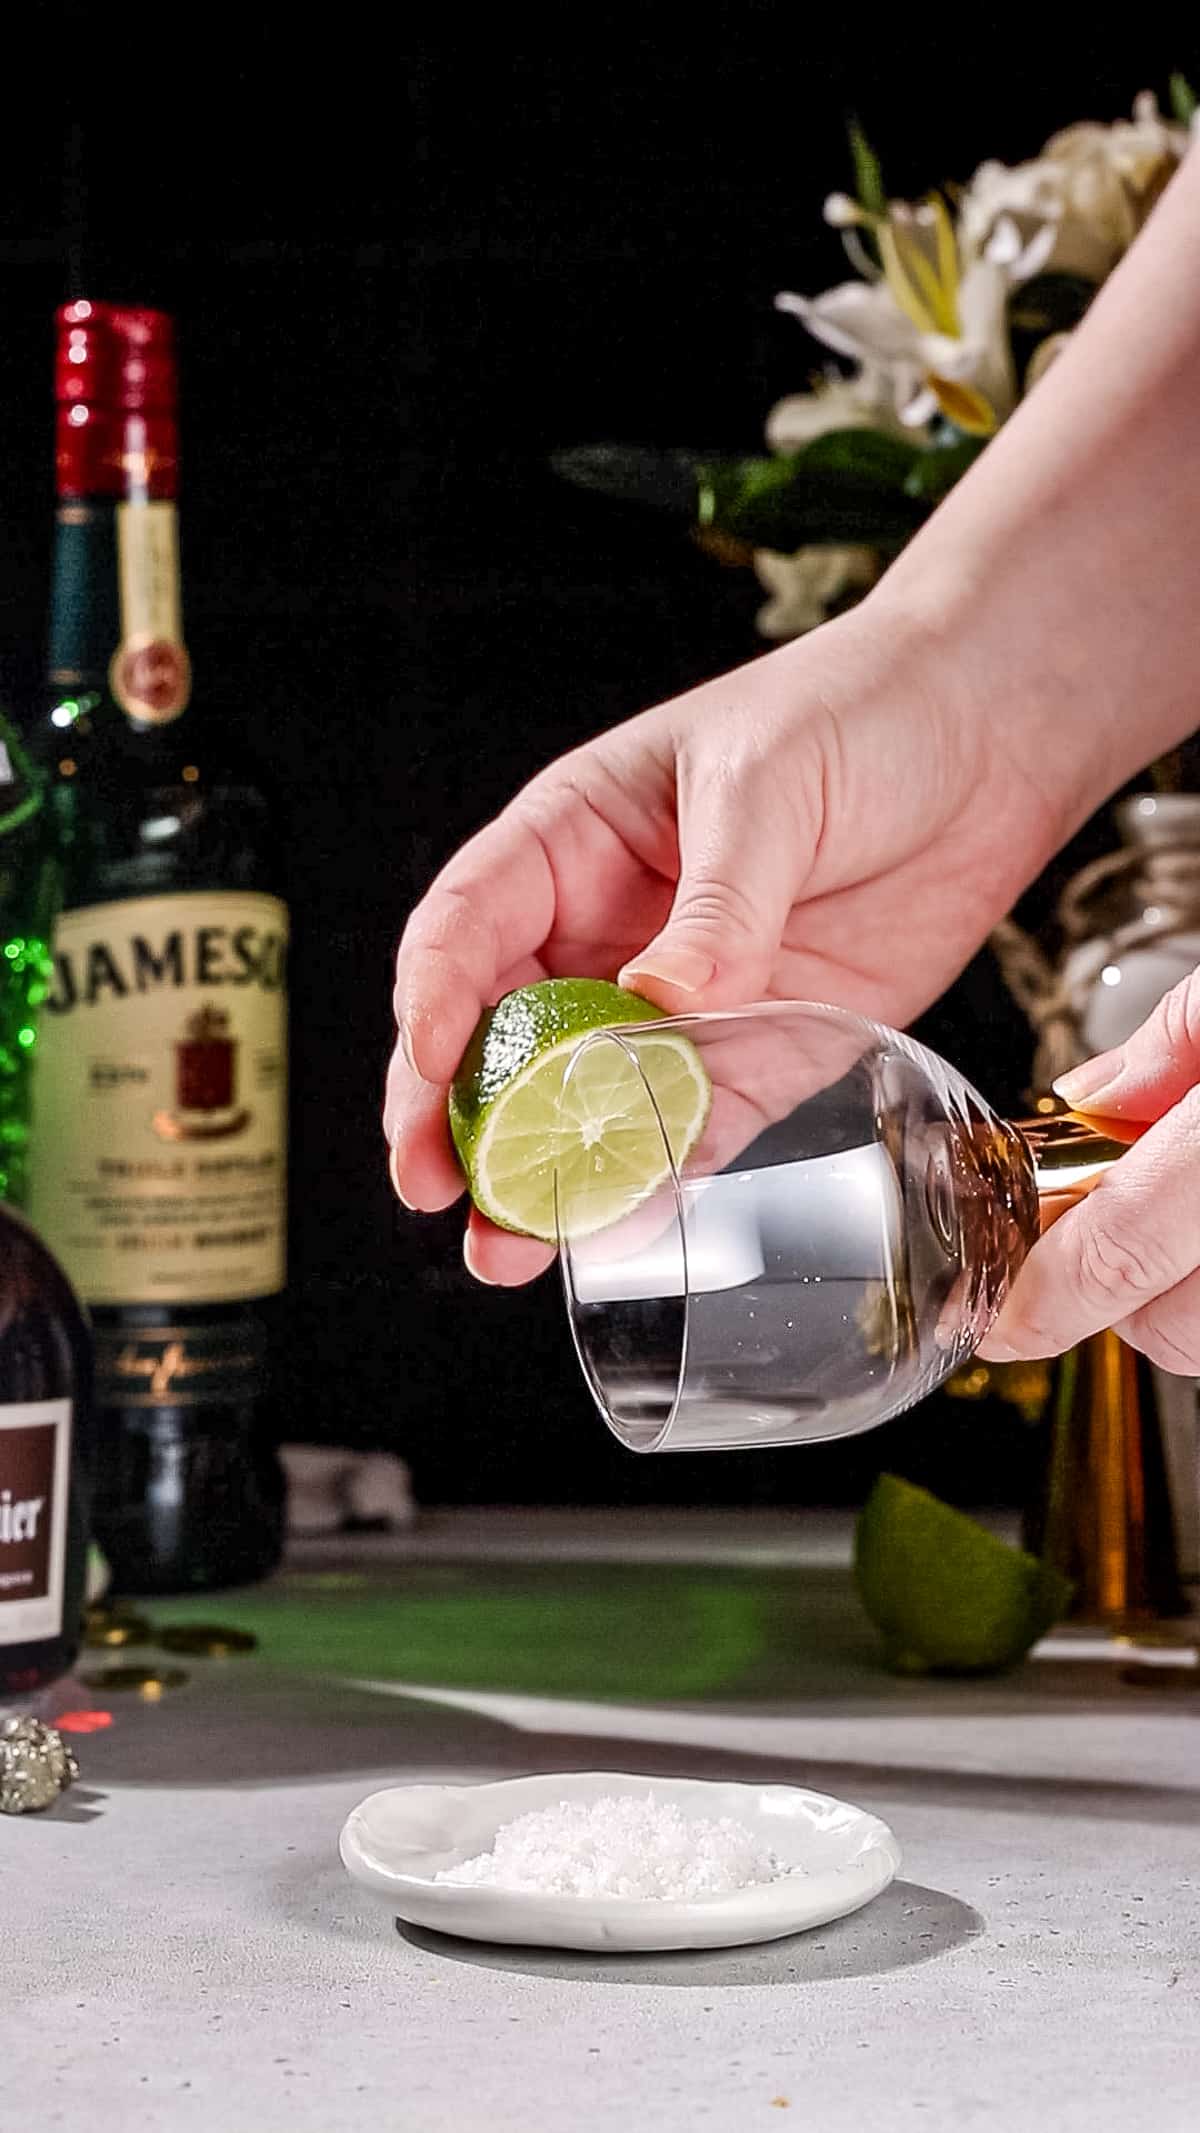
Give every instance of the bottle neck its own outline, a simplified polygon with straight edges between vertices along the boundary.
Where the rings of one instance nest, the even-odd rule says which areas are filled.
[[[50,691],[57,697],[73,692],[107,692],[109,667],[121,639],[116,542],[116,503],[114,499],[58,499],[52,557],[48,676]]]
[[[185,710],[190,692],[190,670],[183,636],[176,504],[177,458],[174,415],[89,413],[84,426],[71,423],[79,408],[60,407],[56,459],[58,496],[52,572],[48,681],[55,703],[51,719],[65,730],[74,723],[76,698],[113,700],[134,728],[168,725]]]

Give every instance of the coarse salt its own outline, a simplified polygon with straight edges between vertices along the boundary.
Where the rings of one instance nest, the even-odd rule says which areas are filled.
[[[437,1883],[490,1887],[517,1892],[593,1897],[620,1897],[670,1901],[729,1894],[803,1872],[802,1868],[787,1865],[747,1827],[729,1816],[715,1820],[686,1818],[674,1803],[657,1801],[652,1793],[646,1796],[604,1796],[586,1804],[568,1801],[523,1815],[498,1829],[492,1849],[437,1873]]]

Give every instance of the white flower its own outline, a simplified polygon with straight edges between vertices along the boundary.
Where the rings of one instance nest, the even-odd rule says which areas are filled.
[[[850,379],[832,370],[808,392],[792,394],[779,401],[769,415],[766,428],[767,442],[774,451],[794,454],[816,438],[832,431],[853,428],[896,429],[898,425],[884,378],[863,373]]]
[[[786,291],[776,299],[779,308],[800,318],[813,336],[838,353],[858,360],[866,377],[886,377],[894,410],[907,428],[924,426],[939,408],[963,427],[986,435],[1011,413],[1016,394],[1006,309],[1011,274],[1002,264],[980,259],[954,286],[954,310],[941,313],[946,326],[939,328],[930,313],[925,328],[899,303],[892,279],[844,283],[812,300]]]
[[[799,317],[815,337],[861,364],[861,384],[878,399],[884,382],[893,408],[905,427],[922,427],[939,410],[963,429],[976,435],[990,435],[1012,410],[1017,395],[1007,312],[1009,291],[1040,270],[1054,237],[1053,227],[1035,230],[1027,243],[1011,217],[999,217],[984,250],[964,267],[956,234],[944,201],[934,194],[916,207],[893,201],[885,216],[874,217],[839,195],[826,204],[826,215],[840,228],[852,212],[874,240],[879,262],[864,280],[843,284],[812,300],[786,292],[776,299],[778,307]]]
[[[959,244],[969,272],[972,263],[987,256],[1000,228],[1012,228],[1022,240],[1049,235],[1049,247],[1044,266],[1055,271],[1087,273],[1099,257],[1108,258],[1107,241],[1099,241],[1086,222],[1080,231],[1065,226],[1067,186],[1063,168],[1041,159],[1012,167],[990,159],[979,166],[962,199],[958,223]]]
[[[812,335],[835,353],[856,360],[865,376],[881,375],[890,381],[893,405],[901,414],[921,387],[923,372],[919,331],[900,309],[886,281],[847,281],[813,299],[785,291],[776,298],[777,309],[798,317]]]
[[[897,201],[875,214],[845,194],[831,194],[824,210],[862,276],[811,298],[786,292],[776,298],[777,307],[798,317],[815,338],[856,366],[853,377],[780,402],[768,422],[768,441],[777,451],[795,451],[832,427],[925,428],[939,412],[969,434],[987,437],[1012,413],[1017,394],[1008,303],[1013,290],[1049,269],[1100,282],[1129,247],[1197,132],[1164,119],[1152,94],[1138,97],[1131,121],[1073,126],[1053,136],[1037,159],[1014,167],[985,161],[965,191],[955,223],[937,194],[914,207]],[[1064,336],[1055,335],[1037,351],[1027,379],[1033,385],[1061,351]]]
[[[849,593],[868,591],[879,575],[880,565],[877,552],[864,546],[831,544],[806,547],[791,556],[767,550],[756,551],[754,561],[759,582],[770,596],[757,615],[757,627],[763,636],[778,641],[800,636],[825,621],[831,604]]]
[[[1073,126],[1053,136],[1037,159],[1012,167],[990,160],[979,167],[962,200],[958,230],[961,254],[966,263],[994,254],[998,234],[1007,222],[1026,246],[1042,237],[1045,269],[1101,282],[1126,252],[1189,145],[1189,130],[1164,120],[1151,93],[1137,98],[1133,119],[1108,126],[1089,123]]]
[[[1192,137],[1190,128],[1167,120],[1160,113],[1155,95],[1147,91],[1136,97],[1132,120],[1120,120],[1110,125],[1083,122],[1062,130],[1048,141],[1043,152],[1049,159],[1069,165],[1096,155],[1103,157],[1136,197],[1142,198],[1159,184],[1163,163],[1177,164],[1187,152]]]

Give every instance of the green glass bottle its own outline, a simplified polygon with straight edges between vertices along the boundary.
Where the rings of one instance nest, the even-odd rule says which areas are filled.
[[[245,765],[222,754],[193,694],[182,628],[176,516],[177,424],[173,323],[161,313],[79,301],[60,312],[56,362],[57,488],[48,705],[31,747],[49,777],[48,805],[64,879],[50,982],[37,1043],[29,1199],[31,1217],[91,1310],[99,1429],[94,1527],[119,1592],[165,1592],[233,1585],[268,1573],[282,1546],[282,1476],[276,1452],[270,1364],[284,1274],[286,1159],[286,912],[271,807]]]

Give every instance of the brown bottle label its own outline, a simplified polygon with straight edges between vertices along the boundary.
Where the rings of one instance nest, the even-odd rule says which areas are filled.
[[[67,1510],[70,1480],[71,1401],[63,1400],[0,1405],[0,1647],[54,1638],[61,1634]]]

